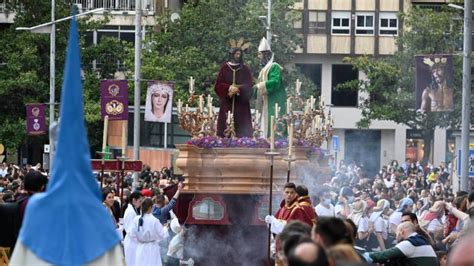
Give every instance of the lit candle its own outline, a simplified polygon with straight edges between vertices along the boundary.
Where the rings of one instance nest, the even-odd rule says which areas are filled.
[[[277,120],[279,116],[279,112],[280,108],[278,104],[279,103],[275,103],[275,117]]]
[[[290,102],[287,107],[287,114],[291,114],[290,113],[292,109],[292,103]]]
[[[312,111],[314,108],[314,104],[315,100],[313,96],[311,96],[310,99],[310,107]]]
[[[189,104],[186,104],[185,111],[186,113],[189,112]]]
[[[288,157],[290,157],[291,159],[292,154],[293,138],[293,125],[294,124],[290,123],[289,128],[289,135],[288,139],[289,137],[288,152]]]
[[[125,157],[126,155],[127,139],[128,127],[127,129],[128,122],[129,121],[125,120],[122,125],[122,157]]]
[[[256,110],[255,117],[255,121],[257,124],[259,120],[260,122],[260,114],[258,110]]]
[[[213,110],[212,101],[213,99],[209,94],[207,98],[208,102],[208,109],[209,117],[213,117]]]
[[[181,100],[182,99],[178,99],[178,107],[177,105],[178,109],[178,113],[181,113],[182,109],[182,104],[183,104]]]
[[[275,117],[273,116],[271,116],[271,129],[270,133],[271,131],[270,140],[270,147],[271,151],[273,151],[275,147],[274,148],[274,144],[275,138],[274,140],[275,134]]]
[[[108,125],[108,120],[109,118],[107,114],[104,118],[103,133],[103,139],[102,152],[106,152],[107,141]],[[105,158],[105,153],[104,156],[103,158]]]
[[[227,124],[230,124],[231,122],[231,111],[229,110],[227,114]]]
[[[204,99],[202,95],[200,95],[199,98],[199,112],[202,112],[203,111]]]
[[[299,97],[300,93],[300,92],[301,84],[302,84],[299,80],[298,78],[296,81],[296,93]]]
[[[323,107],[324,105],[324,98],[322,95],[320,98],[320,106]]]
[[[291,101],[290,103],[290,98],[287,98],[287,104],[286,102],[287,111],[286,109],[288,115],[290,112],[290,107]]]
[[[195,81],[193,77],[191,76],[189,80],[189,91],[190,95],[193,95],[194,93],[194,87]]]

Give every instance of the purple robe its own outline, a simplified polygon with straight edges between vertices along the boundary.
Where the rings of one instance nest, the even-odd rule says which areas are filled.
[[[239,137],[251,137],[253,132],[252,125],[252,121],[250,109],[250,100],[253,94],[252,86],[253,86],[252,74],[247,66],[243,64],[233,66],[228,63],[224,63],[221,67],[215,84],[215,91],[219,98],[220,106],[217,123],[217,135],[223,138],[226,127],[227,114],[229,110],[232,112],[232,97],[228,97],[229,88],[233,81],[233,73],[232,69],[237,70],[235,74],[235,84],[239,87],[240,91],[238,94],[234,95],[234,121],[236,136]]]

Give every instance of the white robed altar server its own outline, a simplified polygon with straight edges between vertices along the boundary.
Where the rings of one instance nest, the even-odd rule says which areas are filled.
[[[130,202],[124,214],[123,221],[123,227],[126,233],[124,241],[124,249],[126,265],[129,266],[135,266],[135,259],[136,247],[138,243],[137,239],[132,233],[132,227],[134,219],[140,215],[140,206],[143,200],[143,196],[141,192],[135,190],[130,196]]]
[[[134,219],[132,226],[131,233],[138,241],[136,252],[135,265],[146,266],[162,266],[159,242],[168,237],[168,231],[163,227],[158,219],[152,215],[152,207],[153,203],[151,199],[147,197],[142,204],[142,215]]]
[[[83,92],[81,81],[79,46],[76,17],[72,16],[61,99],[59,131],[57,149],[53,162],[51,178],[44,193],[38,193],[31,197],[26,208],[25,214],[20,234],[9,265],[124,265],[123,254],[114,224],[110,222],[110,216],[102,205],[101,194],[91,168],[90,153],[84,118]]]

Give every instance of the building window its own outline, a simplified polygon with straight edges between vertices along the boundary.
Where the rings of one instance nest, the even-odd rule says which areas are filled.
[[[356,35],[373,35],[374,33],[374,14],[372,13],[358,13],[356,17],[357,18],[355,31]]]
[[[350,12],[333,12],[332,15],[332,34],[339,35],[346,35],[350,34],[350,18],[351,16]]]
[[[320,11],[309,11],[308,14],[308,28],[310,31],[317,32],[324,32],[326,28],[326,12]]]
[[[356,107],[358,103],[358,91],[347,88],[343,88],[340,86],[349,81],[358,80],[358,71],[354,69],[352,65],[332,65],[332,89],[331,100],[333,105],[337,107]]]
[[[398,34],[398,19],[395,13],[380,13],[380,25],[379,34],[383,36],[397,36]]]
[[[322,64],[296,64],[296,67],[308,78],[316,85],[316,89],[320,91],[321,86],[322,74]]]

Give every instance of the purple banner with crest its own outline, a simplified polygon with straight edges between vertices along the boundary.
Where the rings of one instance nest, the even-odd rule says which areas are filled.
[[[27,134],[30,135],[39,135],[46,134],[47,132],[45,118],[45,104],[27,104],[26,107],[26,118]]]
[[[107,114],[110,120],[128,120],[128,84],[126,80],[102,80],[100,84],[101,96],[101,114],[102,120]]]

